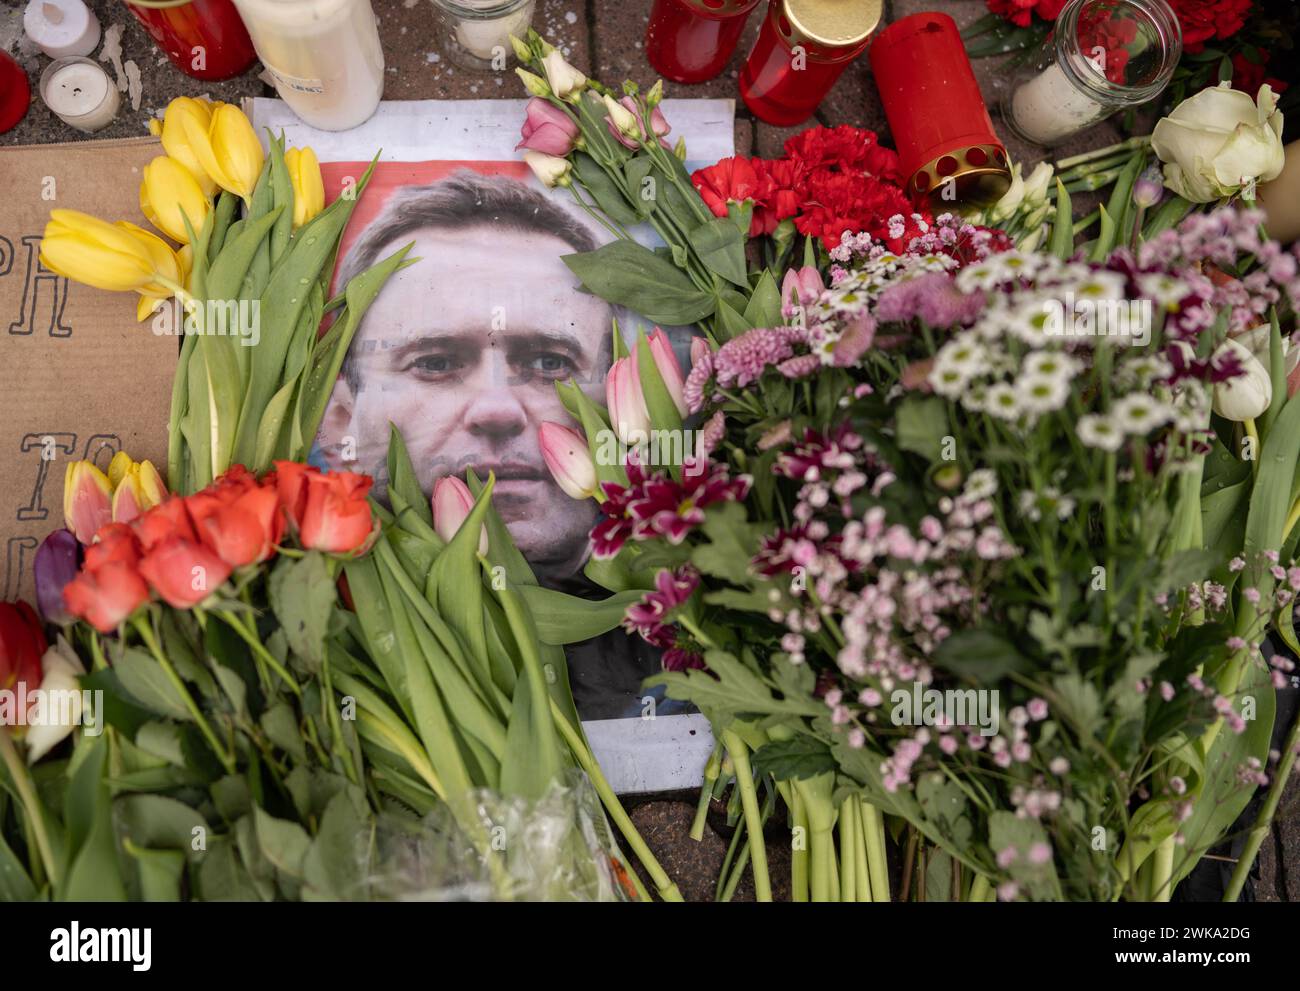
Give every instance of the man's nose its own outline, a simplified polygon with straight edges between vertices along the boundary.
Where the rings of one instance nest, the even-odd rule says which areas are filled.
[[[490,361],[476,384],[477,388],[466,410],[466,425],[470,432],[481,435],[514,435],[523,431],[527,422],[527,414],[516,395],[509,369],[504,362]]]

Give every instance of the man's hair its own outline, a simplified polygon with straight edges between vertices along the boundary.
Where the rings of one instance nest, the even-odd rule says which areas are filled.
[[[528,233],[539,233],[558,238],[578,252],[594,250],[598,244],[592,232],[573,215],[524,183],[506,176],[489,176],[465,170],[427,185],[402,187],[393,192],[381,212],[365,229],[349,251],[339,271],[338,286],[344,286],[349,279],[376,264],[387,245],[427,229],[462,230],[483,226]],[[359,366],[350,347],[341,371],[354,393],[361,387]]]

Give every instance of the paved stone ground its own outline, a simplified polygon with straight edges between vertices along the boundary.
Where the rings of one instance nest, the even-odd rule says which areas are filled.
[[[469,73],[447,62],[430,0],[373,0],[387,61],[386,99],[518,98],[525,94],[512,73]],[[642,51],[650,0],[539,0],[534,24],[578,66],[610,84],[629,77],[648,85],[655,77]],[[122,24],[122,59],[136,62],[142,82],[138,106],[125,99],[117,120],[98,137],[126,137],[146,134],[146,121],[177,95],[204,95],[228,101],[274,93],[259,77],[260,65],[230,81],[206,84],[176,72],[117,0],[88,0],[105,28]],[[686,837],[694,810],[694,795],[639,802],[632,817],[690,900],[708,899],[726,847],[722,836],[711,827],[701,845]],[[45,58],[31,50],[21,32],[22,2],[8,0],[0,15],[0,46],[17,56],[29,73],[34,95],[27,119],[0,138],[2,144],[65,142],[84,138],[52,115],[34,94]],[[1261,849],[1258,900],[1300,900],[1300,780],[1289,789],[1277,827]],[[736,141],[740,153],[778,156],[784,140],[801,128],[781,129],[756,121],[739,99],[736,82],[739,66],[758,31],[760,16],[753,14],[731,63],[719,78],[695,87],[670,86],[670,95],[737,98]],[[809,123],[849,123],[877,130],[888,144],[888,128],[864,57],[846,71]],[[923,10],[944,10],[964,26],[985,13],[983,0],[889,0],[885,17],[889,21]],[[1057,158],[1120,140],[1119,130],[1107,122],[1056,150]],[[980,60],[975,69],[988,104],[996,104],[1004,84],[996,60]],[[788,850],[774,842],[772,871],[777,896],[788,893]],[[1043,153],[1014,139],[1006,141],[1013,160],[1033,164]],[[753,899],[752,886],[747,878],[737,893],[737,900]]]

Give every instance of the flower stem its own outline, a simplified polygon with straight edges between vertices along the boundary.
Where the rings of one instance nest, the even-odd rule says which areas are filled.
[[[809,874],[808,821],[802,798],[797,789],[791,788],[790,793],[792,814],[796,831],[794,835],[797,840],[794,844],[792,850],[791,878],[792,882],[792,902],[807,902],[809,898]]]
[[[137,616],[133,622],[149,650],[164,671],[182,701],[193,717],[198,728],[228,773],[233,775],[236,771],[236,764],[234,758],[222,745],[202,713],[190,692],[170,661],[162,652],[147,618]]]
[[[1254,825],[1248,835],[1247,842],[1237,863],[1223,898],[1224,902],[1236,902],[1264,839],[1270,831],[1273,819],[1295,765],[1300,748],[1300,718],[1296,718],[1289,732],[1270,789]]]
[[[252,652],[278,675],[288,686],[295,695],[302,697],[302,689],[288,671],[260,641],[253,632],[231,613],[220,610],[217,614],[230,626],[249,647]]]
[[[736,785],[740,793],[747,829],[750,835],[751,856],[757,902],[772,902],[771,886],[763,834],[763,827],[746,746],[733,729],[726,729],[722,735],[722,741],[732,759],[736,769]]]
[[[609,814],[653,881],[660,896],[664,901],[684,901],[675,883],[669,878],[640,835],[616,796],[591,752],[552,697],[550,703],[554,722],[580,766],[586,772]]]
[[[41,805],[33,787],[30,777],[18,754],[8,731],[0,724],[0,757],[7,769],[26,812],[26,818],[35,840],[41,862],[52,886],[57,887],[61,878],[60,865],[54,854],[46,827]]]
[[[854,814],[854,805],[851,800],[846,802],[840,807],[838,827],[840,848],[840,864],[841,878],[840,882],[841,900],[845,902],[858,902],[856,853],[858,852],[859,840]]]
[[[689,833],[690,838],[698,842],[702,841],[706,818],[711,802],[714,785],[720,773],[722,746],[720,742],[715,744],[713,751],[704,769],[701,791],[697,806],[696,814]]]
[[[973,879],[967,901],[970,902],[987,902],[992,900],[992,889],[988,878],[983,874],[977,873]]]
[[[870,874],[872,899],[877,902],[889,902],[891,898],[884,830],[883,815],[877,807],[863,800],[859,809],[867,851],[867,862]]]

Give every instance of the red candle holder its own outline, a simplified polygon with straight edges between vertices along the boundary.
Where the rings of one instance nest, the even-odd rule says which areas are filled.
[[[658,74],[669,80],[681,83],[698,83],[719,76],[734,51],[749,14],[760,0],[654,0],[645,39],[646,56]]]
[[[926,12],[905,17],[886,28],[872,43],[869,58],[906,181],[906,190],[915,202],[950,210],[958,203],[976,204],[997,201],[1010,186],[1011,176],[1005,147],[997,137],[955,22],[946,13]]]
[[[871,34],[880,20],[883,0],[771,0],[758,38],[741,71],[739,82],[741,95],[752,112],[765,122],[780,126],[791,126],[807,120],[848,65],[866,48]]]
[[[194,78],[211,81],[228,79],[245,71],[256,59],[256,53],[248,33],[231,0],[129,0],[125,4],[178,70]]]
[[[15,126],[24,118],[30,103],[30,85],[26,72],[16,61],[5,52],[0,49],[0,133],[6,132]]]

